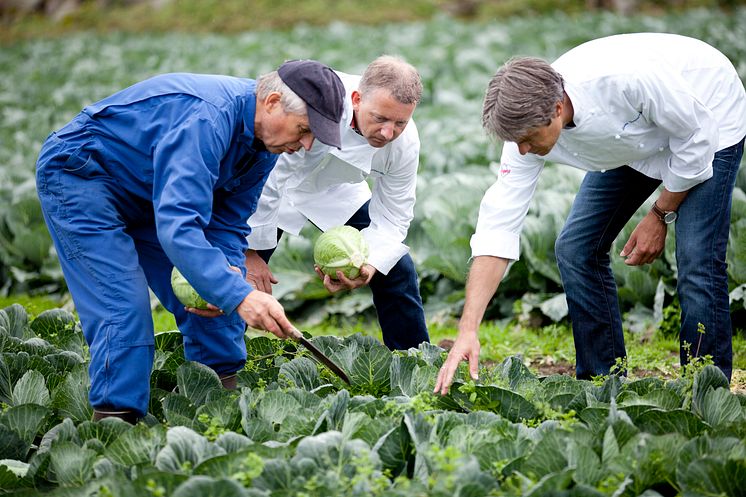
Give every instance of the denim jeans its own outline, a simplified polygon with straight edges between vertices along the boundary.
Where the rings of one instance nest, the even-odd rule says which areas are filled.
[[[373,301],[381,328],[384,343],[390,350],[405,350],[412,347],[417,347],[420,343],[430,341],[425,320],[424,311],[418,284],[418,276],[412,258],[406,253],[386,275],[376,272],[369,285],[373,295]],[[369,206],[368,200],[345,224],[361,230],[370,225]],[[274,249],[256,251],[264,261],[268,263]],[[278,229],[278,240],[283,232]]]
[[[567,298],[576,351],[576,376],[581,379],[610,373],[617,359],[626,357],[616,283],[610,265],[610,249],[613,241],[638,208],[660,186],[660,181],[645,176],[629,167],[625,166],[613,170],[587,173],[576,197],[566,223],[555,244],[556,257]],[[732,194],[743,152],[744,141],[717,152],[713,162],[713,177],[691,189],[679,209],[675,228],[678,277],[677,291],[682,310],[680,361],[685,365],[689,356],[711,355],[715,363],[729,379],[732,372],[732,328],[730,315],[726,266],[726,251],[729,233]],[[697,330],[700,323],[704,326],[704,335]]]

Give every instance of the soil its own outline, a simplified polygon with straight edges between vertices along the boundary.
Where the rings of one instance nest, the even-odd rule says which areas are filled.
[[[575,377],[575,372],[574,365],[566,361],[556,361],[545,358],[533,358],[527,366],[541,377],[556,374],[560,374]],[[641,378],[655,376],[665,380],[669,380],[675,378],[676,374],[666,373],[656,369],[649,370],[647,369],[636,368],[630,371],[629,378]],[[746,370],[734,369],[731,385],[731,391],[737,394],[746,395]],[[450,350],[454,343],[452,339],[443,339],[437,345],[446,350]],[[484,361],[485,366],[489,367],[497,364],[497,361]]]

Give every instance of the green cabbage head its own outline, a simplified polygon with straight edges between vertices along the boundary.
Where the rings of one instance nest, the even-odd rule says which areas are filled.
[[[171,286],[178,300],[185,306],[200,309],[207,309],[207,302],[198,294],[175,266],[174,265],[171,276]]]
[[[321,270],[332,278],[337,279],[336,271],[341,271],[348,278],[353,279],[359,276],[361,267],[367,262],[369,251],[368,245],[360,231],[350,226],[338,226],[328,230],[320,235],[314,246],[314,260]]]

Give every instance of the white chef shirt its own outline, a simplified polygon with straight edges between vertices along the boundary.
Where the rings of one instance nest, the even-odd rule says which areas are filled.
[[[573,104],[575,128],[563,129],[556,144],[545,157],[529,154],[521,156],[515,143],[505,142],[497,181],[488,189],[481,203],[476,232],[471,239],[472,256],[489,255],[515,260],[519,258],[520,233],[545,160],[573,166],[588,171],[601,171],[627,165],[651,178],[661,179],[665,187],[672,192],[685,191],[712,177],[712,163],[715,152],[739,142],[746,134],[746,95],[743,84],[731,63],[723,54],[702,41],[677,35],[653,33],[639,33],[613,36],[587,42],[569,51],[551,64],[565,79],[565,91]]]
[[[277,227],[296,236],[308,220],[324,231],[347,222],[368,199],[371,224],[361,232],[371,248],[368,263],[385,275],[410,248],[403,244],[413,215],[420,144],[416,124],[411,120],[398,138],[381,148],[374,148],[350,126],[353,116],[351,93],[358,88],[360,76],[337,72],[346,89],[345,109],[340,125],[342,150],[331,147],[316,140],[309,151],[301,150],[293,154],[282,154],[263,189],[256,212],[250,218],[251,233],[247,238],[250,248],[257,250],[273,248],[277,245]],[[366,181],[367,177],[375,178],[372,193]]]

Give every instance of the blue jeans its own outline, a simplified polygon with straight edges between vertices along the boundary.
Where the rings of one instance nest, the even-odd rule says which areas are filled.
[[[610,249],[613,241],[638,208],[661,183],[625,166],[604,172],[590,172],[586,174],[572,207],[566,223],[555,244],[556,257],[567,298],[576,351],[576,376],[581,379],[610,373],[617,359],[626,357],[615,279],[610,266]],[[679,208],[675,228],[678,277],[677,291],[682,310],[680,358],[682,365],[687,363],[688,355],[695,356],[711,355],[715,363],[729,379],[732,372],[732,328],[730,315],[726,266],[726,251],[729,233],[732,194],[743,152],[744,140],[715,154],[712,178],[692,188]],[[698,323],[704,324],[705,334],[698,333]],[[691,344],[688,353],[684,344]]]
[[[405,350],[412,347],[417,347],[420,343],[430,341],[425,320],[424,311],[418,284],[418,276],[412,258],[406,253],[390,271],[387,276],[377,271],[369,285],[373,295],[373,301],[381,328],[384,343],[390,350]],[[370,225],[370,218],[368,210],[369,200],[345,223],[360,230]],[[274,249],[256,251],[264,261],[268,263]],[[278,230],[278,240],[283,231]]]

